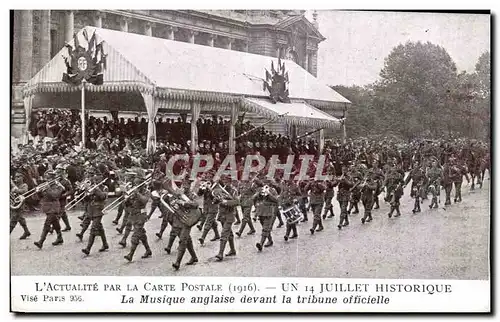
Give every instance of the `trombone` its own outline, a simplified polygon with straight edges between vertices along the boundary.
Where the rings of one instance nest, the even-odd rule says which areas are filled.
[[[98,187],[105,183],[108,179],[107,178],[105,179],[99,183],[88,189],[88,188],[84,191],[76,195],[75,196],[73,200],[66,205],[65,210],[68,211],[72,209],[86,197],[88,193],[92,192],[94,190]],[[86,180],[80,187],[87,185],[90,181]]]
[[[10,208],[16,210],[14,209],[19,209],[24,202],[25,199],[29,198],[34,195],[45,190],[46,189],[53,183],[58,181],[61,177],[61,175],[58,175],[57,177],[51,180],[41,184],[31,189],[25,193],[21,195],[16,196],[11,193],[10,196],[11,206]]]
[[[148,184],[152,181],[152,176],[148,174],[148,177],[140,184],[131,188],[130,190],[125,191],[123,195],[116,199],[111,203],[103,209],[103,212],[107,212],[112,210],[119,206],[121,204],[126,200],[127,200],[129,196],[141,187]]]

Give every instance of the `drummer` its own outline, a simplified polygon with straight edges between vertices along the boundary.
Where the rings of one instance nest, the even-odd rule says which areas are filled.
[[[284,212],[283,214],[286,220],[286,232],[284,238],[287,242],[289,238],[294,239],[298,237],[297,229],[296,225],[299,220],[295,220],[301,217],[300,209],[298,207],[298,200],[301,196],[300,190],[296,182],[290,180],[285,184],[283,185],[283,189],[279,199],[280,203],[279,210],[280,212]],[[289,236],[292,231],[293,235],[289,237]]]

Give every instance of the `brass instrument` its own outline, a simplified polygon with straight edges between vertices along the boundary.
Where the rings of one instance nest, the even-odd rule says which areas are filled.
[[[10,202],[11,200],[10,209],[11,209],[15,210],[20,208],[26,199],[38,193],[43,191],[48,188],[48,187],[54,183],[59,182],[57,181],[61,178],[61,174],[55,178],[51,180],[41,184],[21,195],[16,195],[15,193],[11,193],[10,196]]]
[[[164,197],[165,197],[166,193],[161,195],[160,200],[163,206],[167,209],[173,214],[177,216],[181,223],[187,226],[192,227],[198,223],[202,215],[200,210],[198,209],[195,211],[190,211],[182,207],[185,203],[192,202],[185,194],[178,195],[177,198],[170,202],[167,202]],[[174,195],[168,195],[173,199]]]
[[[268,186],[267,184],[263,186],[260,192],[261,195],[264,196],[264,197],[269,195],[270,193],[270,189],[271,189],[269,185]]]
[[[220,202],[225,201],[223,200],[233,199],[233,197],[220,183],[216,183],[214,188],[212,189],[211,193],[214,199],[218,200]]]
[[[147,185],[152,182],[152,177],[150,174],[141,184],[139,184],[124,192],[124,194],[105,207],[102,212],[107,212],[112,210],[114,209],[124,202],[129,199],[132,194],[145,185]],[[132,183],[128,183],[127,186],[130,184]]]
[[[107,180],[107,178],[105,179],[99,183],[91,187],[86,187],[86,189],[82,192],[74,196],[74,199],[72,200],[66,205],[65,210],[68,211],[72,209],[79,203],[84,200],[88,193],[90,193],[98,187],[105,183]]]

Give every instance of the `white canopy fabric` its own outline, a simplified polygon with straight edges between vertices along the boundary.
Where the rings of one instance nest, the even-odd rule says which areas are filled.
[[[274,104],[265,99],[251,98],[245,98],[243,102],[243,109],[252,112],[257,113],[261,115],[265,115],[270,118],[280,118],[284,119],[286,123],[308,126],[312,126],[318,128],[339,128],[341,124],[340,120],[306,103],[302,101],[297,101],[289,103],[284,103],[278,102]]]

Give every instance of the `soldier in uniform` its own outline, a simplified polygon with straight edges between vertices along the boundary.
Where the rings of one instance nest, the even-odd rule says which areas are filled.
[[[443,171],[442,175],[441,184],[443,187],[445,191],[445,196],[446,200],[444,205],[447,206],[447,205],[451,205],[451,191],[453,187],[452,168],[452,167],[451,163],[453,158],[451,157],[447,157],[443,166]]]
[[[220,239],[217,222],[216,220],[218,209],[218,202],[212,193],[212,187],[207,187],[209,188],[199,192],[204,194],[203,211],[205,218],[203,227],[202,236],[198,240],[202,246],[209,231],[212,230],[214,231],[214,237],[209,241],[215,241]]]
[[[124,216],[121,227],[116,229],[119,234],[123,234],[122,238],[119,243],[124,249],[127,245],[126,241],[131,232],[133,227],[133,223],[130,217],[130,213],[136,210],[132,209],[134,206],[133,201],[135,200],[125,197],[125,199],[122,203],[124,204]],[[132,183],[131,186],[133,187],[128,190],[133,189],[134,183],[138,181],[138,174],[134,172],[130,172],[126,174],[129,176]]]
[[[10,209],[10,232],[11,234],[18,222],[24,230],[24,232],[20,239],[23,240],[30,236],[31,234],[27,226],[26,220],[23,215],[23,204],[17,209]],[[28,184],[24,183],[22,174],[16,173],[14,182],[12,182],[11,189],[11,193],[12,193],[18,196],[21,196],[27,192],[28,192]]]
[[[342,176],[337,180],[338,184],[337,200],[339,204],[341,212],[340,219],[339,223],[337,227],[340,229],[345,226],[349,226],[348,212],[347,208],[348,206],[350,195],[350,191],[355,184],[351,181],[350,173],[348,173],[347,166],[343,165],[342,168]]]
[[[191,254],[191,259],[185,265],[192,265],[198,262],[198,259],[194,247],[192,239],[190,235],[191,230],[191,226],[189,226],[185,223],[179,220],[179,215],[176,213],[172,215],[180,226],[179,239],[180,239],[177,257],[176,261],[171,266],[176,270],[180,269],[181,262],[186,250]],[[179,197],[172,203],[177,207],[177,211],[183,212],[189,216],[196,216],[200,214],[199,204],[191,199],[195,197],[186,190],[186,193],[188,193],[188,197],[192,197],[189,201]],[[175,224],[171,226],[173,230],[177,225]],[[170,253],[169,250],[166,252]]]
[[[60,217],[65,225],[65,228],[62,230],[63,232],[72,230],[71,228],[67,214],[65,209],[67,198],[73,194],[73,187],[71,183],[67,178],[66,168],[62,165],[58,165],[56,168],[56,174],[61,176],[59,181],[65,188],[65,193],[61,194],[60,201]]]
[[[377,187],[377,183],[374,179],[374,175],[373,171],[369,171],[365,180],[361,186],[361,199],[364,209],[364,215],[361,221],[364,225],[365,222],[370,222],[373,220],[371,212],[372,212]]]
[[[161,202],[160,201],[160,193],[162,189],[163,180],[165,176],[162,172],[156,171],[153,175],[152,186],[151,197],[152,201],[151,208],[148,215],[148,220],[152,215],[156,209],[160,207]]]
[[[315,231],[322,231],[324,228],[322,222],[321,213],[323,208],[324,200],[324,196],[325,186],[319,181],[312,181],[306,186],[305,190],[310,191],[310,203],[313,213],[314,218],[312,227],[310,230],[311,234],[314,234]]]
[[[458,159],[454,159],[451,163],[452,163],[451,170],[451,178],[455,188],[455,193],[454,202],[461,202],[462,200],[461,192],[461,188],[463,180],[463,176],[465,176],[468,183],[470,183],[470,181],[466,168]]]
[[[350,197],[349,202],[350,202],[348,210],[347,211],[349,215],[354,207],[354,210],[353,214],[358,214],[359,210],[358,205],[361,198],[361,189],[360,184],[362,183],[363,177],[362,173],[357,169],[353,167],[352,169],[351,176],[354,182],[354,186],[351,188],[350,193]]]
[[[335,215],[333,210],[333,206],[332,201],[334,197],[335,193],[334,194],[334,189],[336,185],[334,180],[330,180],[325,182],[325,195],[324,199],[325,205],[325,210],[323,215],[323,219],[330,218],[334,217]],[[330,212],[329,216],[327,213]]]
[[[81,250],[84,254],[89,255],[92,247],[94,243],[96,237],[101,237],[102,242],[102,246],[99,252],[106,251],[109,247],[106,237],[104,228],[102,224],[103,211],[105,202],[107,198],[108,191],[107,187],[103,185],[97,186],[102,180],[102,177],[99,175],[95,175],[91,180],[92,186],[93,184],[93,189],[87,193],[89,200],[88,212],[87,217],[91,219],[90,234],[87,247]]]
[[[298,184],[300,192],[301,192],[301,196],[299,199],[299,207],[303,215],[303,220],[302,218],[301,222],[307,222],[308,218],[307,214],[309,205],[308,198],[308,191],[306,190],[305,189],[308,184],[308,182],[304,180],[305,181],[300,181]]]
[[[221,222],[222,228],[219,252],[215,257],[219,261],[223,261],[224,251],[227,243],[229,242],[230,250],[225,256],[236,256],[236,251],[234,243],[234,235],[232,230],[232,226],[235,221],[236,211],[236,207],[241,203],[237,197],[237,191],[230,183],[230,177],[226,176],[221,176],[221,186],[213,188],[216,189],[220,189],[219,193],[215,192],[218,200],[218,220]]]
[[[91,199],[90,195],[86,194],[82,201],[84,209],[84,211],[83,216],[77,217],[83,221],[80,225],[82,229],[81,232],[76,234],[77,238],[81,241],[83,240],[83,236],[87,229],[90,227],[92,220],[90,208]],[[92,168],[88,171],[88,175],[92,178],[96,173]],[[86,187],[83,186],[79,189],[87,189],[91,188],[90,184]],[[83,192],[85,191],[80,191]]]
[[[131,262],[139,243],[142,243],[146,250],[145,254],[140,258],[147,258],[152,256],[152,252],[148,243],[146,231],[144,226],[148,218],[145,211],[145,208],[149,199],[149,195],[145,186],[141,186],[134,190],[131,194],[125,196],[127,204],[129,208],[129,216],[128,220],[133,227],[133,232],[131,240],[131,248],[129,254],[125,255],[124,258]],[[133,182],[136,187],[142,184],[144,181],[139,178],[135,178]]]
[[[40,249],[41,249],[48,233],[52,225],[57,233],[57,239],[52,243],[54,246],[59,245],[63,243],[61,228],[59,222],[60,204],[59,202],[61,194],[63,194],[65,189],[64,186],[57,181],[53,181],[42,193],[38,187],[36,191],[42,194],[42,211],[46,213],[46,219],[43,228],[40,240],[33,243]],[[47,181],[52,181],[55,177],[55,173],[52,171],[47,171],[45,175],[46,175]]]
[[[165,194],[166,192],[163,188],[163,182],[159,190],[157,190],[159,194],[159,198],[158,198],[160,201],[158,206],[161,212],[160,219],[161,217],[162,221],[160,227],[160,231],[155,235],[159,238],[157,239],[162,239],[163,234],[167,227],[168,227],[169,221],[170,220],[171,221],[170,215],[171,215],[170,211],[167,209],[161,201],[161,196]],[[148,217],[149,221],[150,217]]]
[[[253,181],[248,181],[244,183],[240,186],[240,195],[242,212],[243,214],[242,223],[238,232],[236,232],[236,236],[240,237],[244,230],[244,229],[248,223],[250,230],[246,235],[253,235],[256,231],[253,224],[251,217],[251,211],[253,204],[252,197],[260,187],[256,181],[252,180]]]
[[[438,165],[438,160],[434,159],[431,166],[428,170],[427,172],[427,176],[429,181],[429,189],[432,194],[432,198],[431,203],[428,208],[438,208],[438,197],[440,194],[440,186],[442,179],[443,175],[443,171]]]
[[[404,183],[402,179],[400,179],[396,184],[396,185],[391,194],[390,207],[391,205],[390,211],[388,215],[389,218],[391,218],[394,211],[396,211],[396,213],[395,217],[399,217],[401,215],[399,207],[400,205],[400,200],[404,193],[403,185]]]
[[[379,165],[378,161],[374,161],[373,164],[372,168],[373,172],[373,178],[376,182],[377,186],[374,197],[374,209],[378,209],[380,208],[379,201],[379,196],[381,193],[383,189],[384,174],[383,170],[379,167]]]
[[[300,197],[300,191],[296,183],[291,180],[289,180],[286,185],[285,184],[283,190],[279,198],[280,203],[279,210],[286,210],[298,203],[298,199],[296,199]],[[294,239],[298,237],[296,223],[291,223],[286,217],[286,230],[284,238],[285,241],[288,241],[289,238]],[[293,232],[292,236],[289,235]]]
[[[425,172],[418,161],[415,161],[413,169],[410,172],[404,182],[404,189],[410,181],[412,181],[411,190],[410,196],[415,199],[413,213],[421,212],[420,203],[423,192],[422,192],[427,180]]]
[[[262,246],[267,239],[269,241],[263,247],[269,247],[273,245],[272,235],[271,237],[272,226],[274,222],[275,216],[274,218],[275,208],[278,204],[278,196],[276,191],[268,185],[263,185],[252,197],[253,202],[255,203],[256,211],[256,215],[259,219],[262,226],[262,230],[261,241],[255,245],[259,251],[262,251]]]
[[[120,198],[125,191],[131,188],[132,188],[133,182],[132,184],[133,178],[134,177],[131,178],[129,174],[125,173],[124,175],[125,179],[123,186],[120,186],[116,195],[117,198]],[[125,204],[123,201],[118,207],[117,214],[116,218],[111,222],[115,225],[118,225],[120,219],[124,213],[125,211]],[[120,230],[123,231],[126,220],[125,218],[128,218],[127,214],[125,214]],[[121,233],[120,231],[117,232]]]

